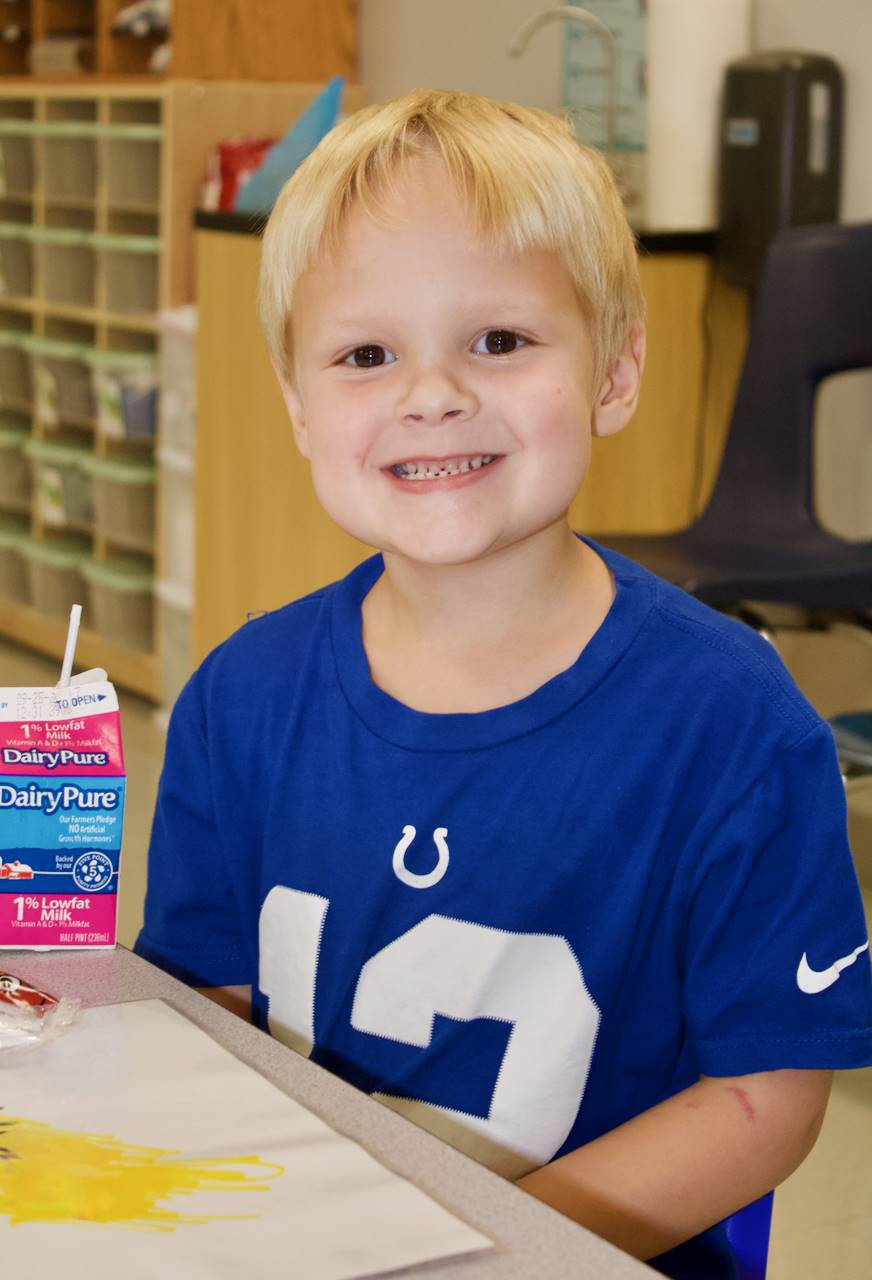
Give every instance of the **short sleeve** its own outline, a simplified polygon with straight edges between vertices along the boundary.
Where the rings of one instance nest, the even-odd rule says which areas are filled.
[[[778,756],[723,818],[692,870],[685,958],[684,1013],[692,1052],[701,1075],[725,1076],[786,1068],[849,1068],[872,1064],[872,998],[867,925],[847,837],[844,789],[829,728],[821,722],[797,744]]]
[[[133,948],[137,954],[194,986],[242,985],[253,982],[257,964],[246,949],[240,923],[240,913],[227,871],[212,795],[212,780],[198,676],[194,676],[178,699],[171,718],[150,841],[144,926]]]

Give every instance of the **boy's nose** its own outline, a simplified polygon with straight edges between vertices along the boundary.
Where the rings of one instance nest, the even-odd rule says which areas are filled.
[[[457,380],[442,370],[430,368],[421,371],[408,384],[397,405],[397,414],[400,421],[411,423],[422,423],[435,426],[451,420],[465,420],[473,416],[478,407],[478,401],[472,390],[459,384]]]

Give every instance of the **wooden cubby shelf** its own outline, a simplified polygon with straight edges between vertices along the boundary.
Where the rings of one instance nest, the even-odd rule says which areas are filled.
[[[319,90],[315,85],[173,81],[43,81],[0,78],[0,469],[13,460],[0,484],[0,554],[11,537],[27,568],[26,578],[0,580],[0,634],[61,658],[72,587],[86,608],[79,648],[80,663],[105,667],[115,681],[159,702],[160,630],[152,590],[161,579],[162,511],[159,453],[160,314],[193,301],[193,218],[211,148],[231,136],[281,136]],[[111,597],[113,573],[121,594]]]

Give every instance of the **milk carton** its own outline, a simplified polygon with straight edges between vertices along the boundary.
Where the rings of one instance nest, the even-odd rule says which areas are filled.
[[[0,687],[0,948],[107,948],[115,945],[119,867],[125,787],[125,774],[117,697],[111,682],[100,680],[57,687]]]

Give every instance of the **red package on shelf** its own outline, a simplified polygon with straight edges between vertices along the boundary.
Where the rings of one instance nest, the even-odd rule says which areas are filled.
[[[234,207],[237,193],[248,178],[259,168],[267,153],[276,142],[277,138],[252,138],[227,141],[219,144],[211,151],[207,166],[207,175],[200,207],[210,211],[231,211]]]

